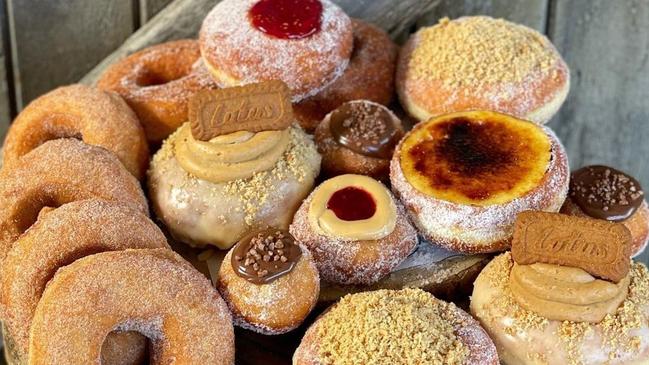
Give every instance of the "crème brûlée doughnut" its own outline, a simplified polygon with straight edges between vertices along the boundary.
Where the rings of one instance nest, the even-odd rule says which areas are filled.
[[[386,275],[409,255],[417,244],[417,232],[409,222],[404,208],[383,184],[367,176],[347,174],[338,176],[325,181],[315,189],[303,203],[295,215],[290,231],[294,237],[311,251],[323,280],[331,283],[346,284],[372,284]]]
[[[140,249],[97,253],[78,260],[59,270],[47,286],[36,309],[30,335],[29,364],[99,364],[102,345],[108,333],[115,330],[140,332],[150,340],[150,357],[154,363],[167,364],[234,364],[234,333],[230,313],[217,291],[203,275],[173,251],[166,249]]]
[[[649,210],[642,187],[636,179],[625,173],[611,167],[599,165],[592,165],[583,167],[573,172],[571,177],[569,194],[561,210],[562,213],[622,223],[630,232],[632,236],[631,251],[633,256],[639,255],[645,248],[649,239]]]
[[[153,143],[159,143],[187,120],[189,99],[198,91],[218,88],[207,69],[202,63],[198,41],[194,40],[177,40],[152,46],[132,54],[107,68],[97,83],[98,88],[118,93],[134,110],[143,126],[148,140]]]
[[[649,273],[642,263],[632,263],[628,275],[618,283],[606,281],[593,276],[580,268],[540,263],[521,265],[514,262],[511,254],[507,252],[497,257],[484,269],[475,282],[471,303],[471,312],[481,323],[494,341],[503,364],[612,364],[646,364],[649,356]]]
[[[465,365],[473,364],[492,365],[499,364],[496,349],[492,341],[478,323],[468,314],[453,304],[438,300],[432,295],[419,289],[405,289],[401,290],[381,290],[347,295],[322,315],[307,331],[293,357],[293,365],[316,365],[321,364],[342,365],[365,364],[432,364]]]
[[[354,100],[369,100],[386,106],[392,101],[394,94],[394,79],[398,47],[382,29],[359,19],[352,19],[353,35],[353,49],[349,63],[342,75],[331,84],[317,94],[301,101],[293,105],[294,115],[304,129],[308,132],[312,132],[327,114],[346,102]]]
[[[251,230],[272,227],[286,229],[303,198],[309,193],[319,172],[321,159],[312,140],[297,125],[285,129],[256,132],[240,131],[215,137],[208,141],[193,139],[190,124],[186,123],[167,139],[151,162],[148,183],[153,209],[175,238],[194,246],[212,245],[222,249],[228,249]]]
[[[558,211],[566,198],[569,182],[568,160],[562,144],[550,129],[495,112],[476,111],[449,114],[419,124],[402,139],[392,159],[390,176],[393,190],[407,208],[411,218],[423,236],[433,242],[452,250],[471,253],[500,251],[509,247],[515,219],[519,212],[526,210]]]
[[[352,53],[353,39],[351,21],[341,8],[328,0],[225,0],[217,4],[206,17],[202,25],[199,38],[202,56],[213,77],[222,88],[270,80],[281,80],[290,88],[294,102],[316,94],[340,77],[347,66]]]
[[[292,330],[301,324],[317,303],[320,285],[318,270],[308,249],[294,239],[290,233],[284,230],[268,229],[252,232],[237,243],[225,257],[219,271],[217,287],[232,312],[235,325],[268,335],[281,334]]]
[[[16,118],[8,130],[3,149],[3,166],[10,166],[18,162],[20,157],[47,141],[62,138],[78,138],[89,144],[102,147],[114,153],[127,169],[138,179],[143,179],[148,164],[149,152],[144,132],[136,116],[126,103],[115,93],[101,91],[91,87],[77,84],[58,88],[32,101]]]
[[[423,121],[442,114],[470,110],[493,110],[542,124],[548,122],[563,103],[569,91],[570,79],[569,69],[555,48],[545,36],[532,29],[500,19],[495,19],[485,16],[471,16],[450,20],[444,18],[435,26],[422,28],[410,38],[402,49],[397,68],[397,89],[402,105],[414,117]]]
[[[29,336],[31,324],[35,309],[48,282],[55,274],[58,269],[88,255],[106,251],[114,251],[127,249],[162,248],[169,248],[164,235],[156,225],[144,214],[118,203],[90,199],[69,203],[47,212],[42,212],[37,222],[15,242],[0,269],[0,301],[2,305],[3,337],[6,353],[12,364],[26,364],[29,347]],[[146,339],[135,333],[110,333],[102,349],[103,364],[140,364],[146,354]],[[130,343],[130,351],[121,352],[121,342]]]

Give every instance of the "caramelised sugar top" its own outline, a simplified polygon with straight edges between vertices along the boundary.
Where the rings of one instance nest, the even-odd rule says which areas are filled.
[[[543,179],[551,158],[551,144],[549,138],[541,128],[529,122],[519,120],[502,114],[487,112],[466,112],[452,114],[434,119],[419,126],[405,139],[401,148],[401,166],[408,181],[420,192],[440,199],[463,204],[482,205],[501,204],[522,196],[536,187]]]

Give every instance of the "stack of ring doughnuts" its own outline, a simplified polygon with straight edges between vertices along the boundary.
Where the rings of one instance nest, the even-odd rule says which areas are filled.
[[[200,54],[198,42],[194,40],[179,40],[156,45],[142,50],[131,55],[111,66],[106,70],[97,84],[100,89],[113,91],[122,96],[135,112],[143,126],[148,140],[153,143],[159,143],[187,120],[188,104],[189,99],[200,90],[218,88],[200,59]]]
[[[78,138],[89,144],[102,147],[114,153],[129,171],[138,179],[142,179],[147,168],[149,155],[145,136],[136,116],[124,101],[116,94],[102,91],[82,85],[71,85],[56,89],[34,100],[18,115],[9,128],[5,141],[3,152],[3,165],[8,166],[15,164],[22,156],[48,140],[60,138]]]

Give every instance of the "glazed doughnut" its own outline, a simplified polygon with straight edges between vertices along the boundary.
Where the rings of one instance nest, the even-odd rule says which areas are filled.
[[[188,102],[192,95],[200,90],[217,88],[209,73],[200,60],[200,49],[196,40],[177,40],[149,47],[133,54],[110,66],[103,74],[97,84],[98,88],[115,92],[122,96],[135,112],[143,125],[148,140],[153,143],[159,143],[187,120]]]
[[[386,182],[389,178],[389,165],[395,147],[405,132],[402,123],[399,118],[387,108],[382,105],[366,100],[356,100],[345,103],[327,115],[320,125],[316,129],[314,137],[319,152],[322,156],[322,171],[325,176],[334,176],[348,173],[366,175]]]
[[[343,298],[320,317],[307,331],[293,357],[293,365],[314,365],[323,364],[340,365],[363,364],[436,364],[459,365],[479,364],[484,365],[498,365],[499,361],[495,346],[486,333],[471,316],[453,304],[439,300],[430,294],[418,289],[405,289],[401,290],[381,290],[348,295]]]
[[[556,113],[568,94],[570,79],[569,69],[555,48],[545,36],[532,29],[500,19],[495,19],[485,16],[469,16],[451,20],[444,18],[435,26],[422,28],[409,39],[401,51],[397,68],[396,84],[401,103],[411,116],[422,121],[444,114],[469,110],[493,110],[542,124],[547,122]]]
[[[281,334],[292,330],[301,324],[314,307],[318,299],[320,283],[317,268],[309,251],[305,246],[297,242],[287,231],[270,229],[250,233],[235,245],[224,258],[219,271],[217,287],[231,311],[236,325],[267,335]]]
[[[0,263],[5,258],[16,239],[34,223],[43,208],[56,207],[74,201],[94,198],[104,200],[118,202],[142,213],[148,215],[148,206],[139,182],[128,172],[114,155],[105,149],[89,145],[74,139],[59,139],[46,142],[25,155],[14,166],[3,168],[0,173]]]
[[[98,363],[102,345],[107,334],[114,330],[130,330],[139,332],[148,337],[151,343],[151,357],[154,363],[201,364],[234,364],[234,334],[231,318],[226,305],[208,280],[204,276],[171,250],[163,249],[141,249],[98,253],[81,259],[59,270],[47,286],[36,309],[30,337],[29,364],[89,364]]]
[[[36,223],[16,241],[4,261],[0,273],[0,301],[2,305],[3,333],[8,352],[16,363],[26,363],[29,346],[29,331],[36,306],[48,282],[59,268],[69,264],[83,257],[100,252],[122,250],[129,248],[169,248],[164,235],[156,225],[140,212],[118,203],[95,200],[83,200],[66,204],[42,215]],[[120,364],[123,354],[110,350],[112,340],[104,345],[104,359],[112,364]],[[144,353],[146,349],[140,346],[140,352]],[[109,353],[118,358],[108,358]]]
[[[330,85],[315,95],[293,105],[294,116],[307,132],[312,132],[328,113],[348,101],[364,99],[385,105],[390,103],[394,95],[394,76],[398,51],[398,47],[383,30],[359,19],[352,19],[353,35],[353,49],[349,64],[342,75]]]
[[[548,128],[494,112],[477,111],[449,114],[418,124],[405,136],[397,147],[391,163],[390,177],[393,190],[409,211],[411,219],[425,238],[451,250],[469,253],[480,253],[500,251],[509,248],[515,219],[518,213],[525,210],[558,211],[566,198],[569,182],[568,160],[564,148],[554,133]]]
[[[78,138],[89,144],[102,147],[114,153],[128,170],[138,179],[142,179],[147,168],[149,156],[147,143],[143,131],[135,114],[119,96],[113,93],[105,92],[78,84],[58,88],[32,101],[17,117],[8,130],[3,149],[3,166],[12,166],[24,155],[38,146],[49,140],[61,138]]]
[[[417,245],[417,232],[409,222],[404,208],[383,184],[367,176],[348,174],[329,179],[316,188],[302,204],[295,215],[290,228],[291,234],[311,251],[323,281],[340,284],[372,284],[386,275],[409,255]]]
[[[351,19],[338,6],[328,0],[225,0],[217,4],[206,17],[201,28],[199,38],[202,56],[213,77],[221,87],[226,87],[270,80],[280,80],[286,83],[292,92],[294,102],[300,101],[321,91],[339,77],[346,68],[352,53],[353,40]]]

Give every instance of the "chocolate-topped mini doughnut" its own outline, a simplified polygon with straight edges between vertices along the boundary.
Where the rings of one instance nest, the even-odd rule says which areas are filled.
[[[315,139],[319,152],[323,155],[322,167],[324,174],[331,176],[349,173],[366,175],[385,180],[388,178],[390,161],[396,145],[404,133],[401,121],[387,108],[380,104],[365,100],[356,100],[344,104],[327,115],[315,132]]]
[[[635,256],[642,252],[647,243],[649,236],[649,211],[644,192],[639,182],[633,177],[623,172],[608,166],[600,165],[593,165],[580,168],[571,174],[570,188],[568,197],[563,206],[561,211],[568,214],[623,223],[632,233],[632,255]]]
[[[241,239],[227,254],[220,268],[217,286],[233,314],[236,325],[261,333],[270,335],[288,332],[300,325],[316,304],[319,293],[319,277],[317,269],[309,251],[286,230],[266,229],[253,232]]]

